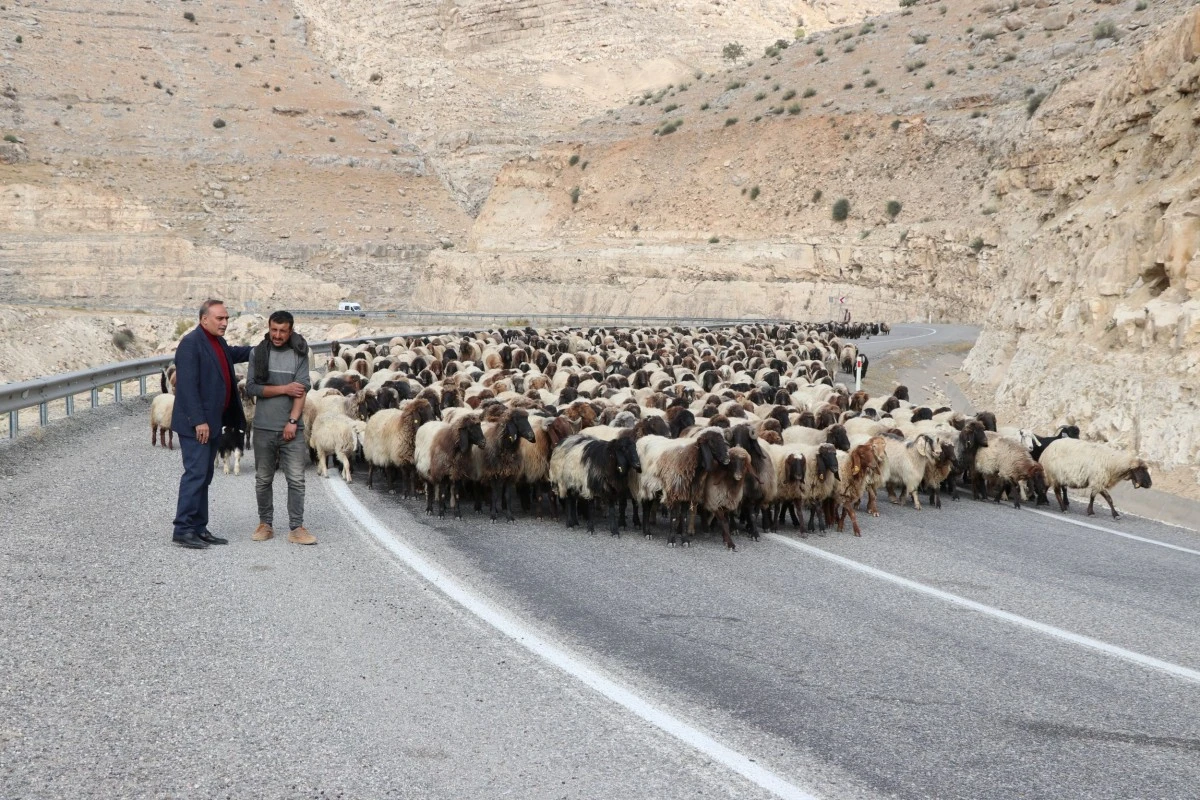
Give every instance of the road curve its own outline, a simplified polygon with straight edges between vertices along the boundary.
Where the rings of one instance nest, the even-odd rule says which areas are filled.
[[[255,521],[251,475],[217,477],[214,529],[236,539],[229,547],[192,554],[166,545],[180,458],[146,444],[145,407],[135,404],[53,427],[43,443],[25,440],[0,452],[0,583],[11,598],[0,613],[0,796],[248,796],[595,797],[772,796],[764,786],[576,680],[442,593],[380,543],[392,538],[441,571],[463,590],[638,698],[810,796],[825,798],[1194,797],[1200,774],[1200,670],[1200,536],[1136,518],[1087,521],[963,500],[920,511],[883,504],[882,518],[864,520],[864,536],[765,537],[728,554],[713,535],[684,550],[634,536],[593,536],[530,519],[493,526],[468,509],[465,521],[427,519],[417,503],[309,473],[309,522],[322,541],[315,549],[247,541]],[[899,327],[863,347],[907,347],[923,326]]]

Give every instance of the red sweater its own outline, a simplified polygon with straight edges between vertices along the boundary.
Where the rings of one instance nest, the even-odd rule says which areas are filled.
[[[221,366],[221,374],[226,387],[226,392],[225,401],[222,410],[227,409],[232,399],[232,385],[229,370],[229,365],[223,347],[219,338],[204,330],[205,335],[213,349]]]

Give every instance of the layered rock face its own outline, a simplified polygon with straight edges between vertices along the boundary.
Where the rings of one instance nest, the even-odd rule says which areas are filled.
[[[0,291],[6,301],[65,300],[78,305],[190,306],[208,293],[247,302],[331,307],[339,295],[369,290],[400,300],[412,265],[445,242],[462,241],[469,222],[407,135],[381,112],[357,100],[305,46],[304,24],[286,0],[184,7],[172,0],[138,3],[98,0],[80,8],[31,1],[1,9],[0,127],[6,138],[0,153]]]
[[[668,4],[639,0],[384,0],[295,0],[308,26],[309,42],[370,102],[383,104],[414,136],[464,207],[474,213],[482,205],[502,164],[521,153],[535,151],[544,138],[573,129],[578,121],[604,112],[647,88],[691,81],[695,72],[720,69],[724,44],[740,41],[751,56],[776,39],[792,40],[798,29],[817,30],[895,8],[892,0],[679,0]]]
[[[1200,170],[1194,155],[1200,142],[1195,96],[1200,89],[1200,12],[1192,11],[1170,26],[1125,65],[1065,89],[1049,99],[1034,136],[991,179],[992,186],[1012,209],[1005,214],[1012,228],[996,251],[997,295],[989,307],[987,329],[964,366],[973,380],[993,394],[1002,411],[1038,419],[1078,419],[1087,434],[1127,446],[1166,466],[1195,466],[1200,460]]]

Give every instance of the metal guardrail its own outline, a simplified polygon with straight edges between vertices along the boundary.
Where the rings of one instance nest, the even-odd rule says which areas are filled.
[[[617,326],[624,327],[669,327],[682,325],[708,327],[726,327],[740,325],[787,324],[792,320],[765,318],[722,318],[700,317],[634,316],[508,312],[458,312],[414,311],[396,309],[384,310],[344,311],[317,309],[288,309],[297,317],[367,318],[408,319],[426,321],[460,321],[477,323],[485,320],[508,327],[522,326],[527,324],[548,326],[555,323],[571,327]]]
[[[140,397],[147,393],[147,378],[156,375],[174,359],[173,353],[165,355],[115,363],[59,375],[37,378],[21,382],[0,385],[0,414],[8,414],[8,439],[16,438],[19,433],[19,411],[35,406],[39,408],[39,425],[46,426],[49,421],[49,403],[64,398],[67,416],[73,416],[75,409],[75,396],[87,392],[90,396],[90,409],[100,406],[100,391],[111,386],[115,402],[121,402],[123,394],[122,386],[125,382],[138,380]],[[366,341],[385,342],[397,336],[431,336],[456,335],[460,332],[446,330],[354,337],[342,342],[348,344]],[[311,353],[330,352],[332,342],[310,343]]]
[[[163,355],[105,365],[89,369],[13,383],[0,385],[0,414],[8,414],[8,439],[16,438],[20,429],[19,411],[35,406],[39,408],[39,425],[44,426],[50,421],[50,402],[63,398],[68,416],[74,415],[76,395],[89,393],[91,409],[100,406],[100,392],[111,385],[115,402],[122,401],[122,383],[138,380],[139,396],[147,394],[147,378],[157,374],[174,359],[174,355]],[[396,315],[430,319],[505,320],[504,327],[556,320],[572,327],[588,327],[614,325],[625,327],[642,326],[679,326],[725,327],[748,324],[778,324],[784,320],[657,317],[632,318],[578,315],[527,314],[523,315],[425,312],[336,312],[295,310],[295,316],[382,316]],[[467,329],[405,332],[374,336],[347,337],[342,343],[354,343],[366,341],[385,342],[395,337],[463,335],[480,329]],[[333,342],[309,343],[312,353],[328,352]]]

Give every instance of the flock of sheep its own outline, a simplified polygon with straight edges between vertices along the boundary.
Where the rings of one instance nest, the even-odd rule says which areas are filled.
[[[1081,441],[1074,425],[1044,436],[998,425],[989,411],[968,417],[951,409],[914,406],[902,385],[884,397],[851,390],[838,380],[838,369],[852,371],[859,351],[850,339],[888,333],[886,324],[796,324],[719,329],[502,330],[442,337],[396,337],[386,344],[336,344],[304,405],[304,433],[321,475],[332,457],[350,482],[354,462],[366,463],[368,489],[382,476],[389,491],[424,492],[426,512],[461,517],[466,494],[494,520],[515,518],[516,509],[563,518],[569,528],[585,520],[590,532],[603,514],[613,535],[630,523],[650,537],[663,511],[668,519],[668,543],[690,543],[698,517],[720,528],[726,547],[734,549],[733,529],[751,537],[791,522],[801,533],[849,522],[858,536],[860,503],[877,517],[876,494],[882,488],[893,502],[921,509],[921,495],[938,508],[943,492],[957,498],[960,485],[970,487],[974,496],[1046,504],[1050,489],[1065,512],[1070,487],[1087,490],[1089,515],[1098,494],[1118,517],[1108,489],[1124,478],[1141,488],[1152,484],[1145,461],[1101,444]],[[223,432],[222,455],[240,455],[240,435]],[[158,398],[151,407],[152,443],[162,420]],[[248,420],[254,419],[251,401],[243,395]]]

